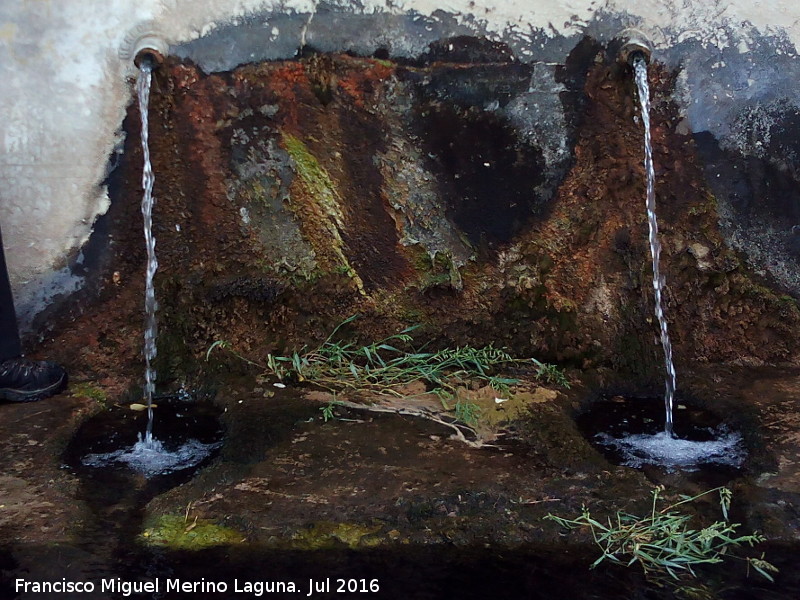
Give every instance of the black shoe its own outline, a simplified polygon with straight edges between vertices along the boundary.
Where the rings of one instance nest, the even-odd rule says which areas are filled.
[[[68,378],[65,370],[57,364],[49,361],[35,361],[23,358],[13,358],[0,363],[0,399],[13,402],[28,402],[42,399],[58,393],[66,387]]]

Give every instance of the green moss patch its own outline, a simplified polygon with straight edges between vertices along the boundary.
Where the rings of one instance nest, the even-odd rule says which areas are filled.
[[[107,394],[103,389],[88,382],[82,382],[71,385],[70,389],[72,397],[79,397],[92,399],[101,404],[105,404],[107,400]]]
[[[294,534],[291,539],[290,546],[295,549],[309,550],[330,549],[344,546],[351,549],[373,547],[380,545],[383,540],[378,534],[381,527],[380,525],[367,526],[362,524],[322,521],[312,524],[308,527]]]
[[[329,236],[329,240],[314,240],[333,250],[340,270],[352,278],[360,291],[364,293],[363,282],[351,265],[344,251],[345,244],[341,234],[345,227],[345,220],[341,207],[342,203],[333,181],[328,172],[300,139],[284,131],[282,137],[283,145],[294,163],[294,168],[312,205],[308,206],[308,210],[297,208],[301,220],[311,220]],[[316,250],[324,254],[325,247]]]
[[[204,520],[187,521],[183,516],[173,515],[164,515],[156,519],[154,524],[141,534],[140,539],[149,545],[162,546],[177,550],[198,550],[214,546],[237,544],[244,542],[244,536],[235,530]]]

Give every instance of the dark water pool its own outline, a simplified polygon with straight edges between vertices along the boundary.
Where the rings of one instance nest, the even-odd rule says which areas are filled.
[[[84,479],[102,481],[105,477],[110,480],[142,477],[151,480],[154,488],[164,489],[187,480],[200,468],[210,462],[218,452],[222,444],[223,430],[219,420],[220,410],[208,403],[198,402],[192,394],[177,394],[154,399],[154,417],[151,441],[143,440],[148,420],[147,411],[134,411],[128,407],[120,406],[101,412],[80,426],[63,455],[64,464]]]
[[[663,398],[635,398],[619,396],[604,396],[591,404],[590,408],[577,417],[578,427],[590,442],[613,463],[637,468],[684,473],[696,480],[721,483],[740,474],[746,462],[747,453],[742,436],[717,415],[682,402],[676,402],[674,413],[674,436],[664,432],[665,414]]]

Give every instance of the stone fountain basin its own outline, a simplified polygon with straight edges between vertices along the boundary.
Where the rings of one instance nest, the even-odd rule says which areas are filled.
[[[585,403],[585,387],[531,406],[530,418],[515,422],[515,437],[495,448],[476,449],[450,439],[448,429],[415,418],[337,410],[338,420],[323,422],[319,403],[289,388],[266,396],[264,384],[241,378],[225,382],[214,402],[226,431],[226,443],[216,460],[180,486],[158,491],[146,503],[123,515],[124,504],[107,503],[102,514],[128,523],[117,531],[111,526],[100,532],[90,526],[97,513],[81,477],[60,465],[64,448],[98,405],[83,395],[54,398],[36,404],[3,406],[2,450],[11,459],[0,466],[5,491],[0,521],[4,577],[93,576],[99,572],[122,577],[143,577],[146,569],[189,579],[209,576],[208,564],[216,564],[214,576],[231,584],[236,577],[294,578],[298,586],[320,576],[379,579],[391,598],[393,589],[418,594],[426,590],[435,598],[444,587],[465,585],[465,598],[493,573],[504,572],[515,591],[546,588],[547,572],[566,573],[585,568],[586,580],[613,595],[623,587],[639,585],[631,574],[604,575],[589,570],[590,539],[565,537],[560,529],[542,518],[549,513],[576,514],[584,503],[599,515],[622,507],[636,513],[646,509],[653,484],[642,472],[610,463],[585,440],[571,415]],[[706,383],[705,398],[737,407],[746,418],[734,424],[747,436],[759,435],[746,470],[733,482],[736,517],[748,530],[761,529],[771,541],[790,543],[782,551],[766,548],[771,558],[791,557],[800,539],[800,520],[794,508],[800,498],[797,446],[792,440],[800,413],[800,374],[784,371],[717,370],[683,377]],[[193,549],[161,534],[168,523],[177,518],[184,524],[180,530],[210,526],[235,532],[238,537]],[[787,592],[796,593],[797,565],[787,559],[783,565]],[[689,479],[673,475],[670,489],[689,492],[699,487]],[[91,536],[119,537],[111,548]],[[758,587],[749,590],[766,597],[775,590]],[[420,573],[413,586],[402,574]],[[523,569],[530,562],[547,568]]]

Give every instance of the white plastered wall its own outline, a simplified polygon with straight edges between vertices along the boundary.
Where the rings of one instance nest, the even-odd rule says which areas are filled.
[[[196,38],[218,24],[231,22],[249,13],[278,10],[272,1],[252,0],[9,0],[0,4],[0,170],[0,219],[12,286],[25,315],[36,309],[49,295],[80,284],[64,274],[62,267],[88,237],[94,219],[108,208],[107,194],[102,185],[108,160],[116,145],[125,108],[131,99],[131,65],[118,57],[128,33],[143,22],[151,21],[172,45]],[[796,47],[800,36],[800,5],[790,0],[708,2],[704,0],[659,1],[651,0],[413,0],[387,2],[370,0],[362,10],[391,12],[416,11],[427,16],[438,10],[482,21],[489,32],[525,32],[535,27],[553,36],[578,34],[593,20],[596,26],[607,15],[627,14],[638,23],[658,46],[664,48],[694,38],[717,49],[737,45],[740,52],[748,52],[748,37],[755,33],[785,35]],[[280,1],[280,10],[312,13],[315,2],[299,0]]]

